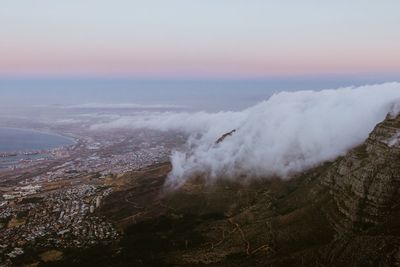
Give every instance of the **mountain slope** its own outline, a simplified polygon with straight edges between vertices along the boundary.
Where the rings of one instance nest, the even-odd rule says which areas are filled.
[[[167,163],[125,175],[110,181],[110,185],[117,185],[117,190],[106,199],[101,213],[110,218],[123,230],[124,236],[121,242],[112,247],[97,248],[89,251],[74,251],[57,265],[128,266],[340,266],[394,266],[400,264],[400,200],[398,196],[400,176],[400,116],[393,118],[389,115],[385,121],[377,125],[365,142],[342,157],[300,174],[288,181],[273,179],[255,181],[249,184],[242,184],[222,180],[213,185],[206,185],[201,178],[193,179],[176,192],[165,192],[162,185],[171,166]]]

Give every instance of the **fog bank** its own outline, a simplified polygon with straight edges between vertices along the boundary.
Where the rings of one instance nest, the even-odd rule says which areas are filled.
[[[168,179],[168,185],[179,186],[195,174],[201,173],[211,181],[220,177],[235,179],[246,179],[250,177],[265,177],[278,176],[284,179],[289,178],[292,174],[317,165],[325,161],[334,159],[364,141],[377,123],[383,120],[388,112],[398,112],[398,105],[394,111],[394,105],[400,101],[400,83],[387,83],[379,85],[372,85],[317,91],[282,92],[275,94],[267,100],[239,112],[199,113],[181,113],[177,112],[159,113],[134,117],[122,117],[110,123],[94,126],[95,128],[120,127],[150,128],[160,130],[181,130],[191,135],[184,150],[174,152],[171,158],[173,169]],[[237,131],[217,145],[215,141],[225,133],[234,129]]]

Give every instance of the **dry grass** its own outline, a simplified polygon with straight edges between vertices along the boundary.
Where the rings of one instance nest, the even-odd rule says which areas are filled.
[[[55,250],[49,250],[39,255],[42,261],[47,262],[51,262],[61,260],[63,256],[63,253],[61,251]]]
[[[26,220],[25,219],[21,219],[13,218],[9,221],[8,226],[8,228],[11,228],[18,227],[25,224]]]

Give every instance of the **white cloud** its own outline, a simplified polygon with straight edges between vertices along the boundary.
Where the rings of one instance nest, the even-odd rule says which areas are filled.
[[[63,125],[78,124],[83,122],[83,121],[78,119],[72,118],[68,118],[64,119],[60,119],[53,122],[55,124]]]
[[[382,121],[389,112],[396,113],[400,110],[396,104],[400,102],[400,83],[388,83],[379,85],[371,85],[355,88],[343,88],[334,90],[286,92],[277,93],[267,100],[240,112],[198,113],[156,113],[132,117],[122,117],[112,122],[93,126],[95,128],[133,127],[138,128],[144,127],[161,130],[180,130],[191,134],[184,151],[175,151],[171,158],[173,168],[168,180],[170,185],[179,186],[194,174],[200,173],[212,181],[222,176],[238,179],[244,175],[248,177],[262,177],[279,176],[286,179],[292,174],[314,166],[342,155],[351,148],[363,142],[378,122]],[[219,144],[214,143],[221,135],[234,129],[238,130]]]
[[[148,104],[126,103],[117,103],[113,104],[105,103],[84,103],[86,104],[82,104],[65,106],[65,108],[86,109],[181,109],[185,107],[179,105],[165,104]]]

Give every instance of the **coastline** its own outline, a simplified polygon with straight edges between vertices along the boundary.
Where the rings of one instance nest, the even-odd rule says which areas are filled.
[[[50,148],[38,149],[26,148],[28,149],[3,150],[0,146],[0,155],[3,154],[31,154],[39,152],[40,153],[41,152],[53,150],[59,148],[70,146],[77,144],[79,140],[76,138],[66,134],[58,132],[52,131],[47,130],[49,129],[42,129],[44,130],[39,129],[29,128],[7,127],[0,127],[0,130],[4,129],[7,130],[13,130],[28,133],[32,133],[46,135],[54,137],[56,137],[64,139],[72,143],[70,144],[66,144],[56,145]]]
[[[60,138],[60,141],[65,140],[64,145],[61,141],[59,145],[54,144],[49,147],[46,147],[50,144],[44,145],[44,148],[39,148],[28,147],[25,149],[20,148],[12,150],[8,149],[0,150],[0,171],[18,168],[22,167],[27,164],[30,165],[44,160],[48,160],[57,157],[57,152],[61,153],[63,151],[69,150],[72,147],[76,145],[79,141],[77,138],[73,138],[70,136],[50,131],[43,131],[36,129],[25,128],[7,127],[0,127],[0,130],[5,129],[18,131],[28,135],[30,133],[40,135],[45,135]]]

